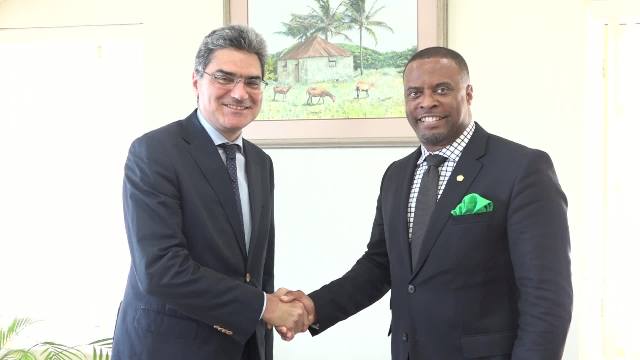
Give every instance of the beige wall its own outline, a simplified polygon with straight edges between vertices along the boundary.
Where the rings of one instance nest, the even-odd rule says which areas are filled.
[[[135,36],[143,39],[145,56],[144,69],[144,77],[145,89],[144,94],[145,122],[151,128],[185,116],[195,105],[195,98],[191,90],[191,73],[196,50],[203,37],[211,30],[223,24],[222,0],[189,0],[188,3],[181,2],[109,0],[2,0],[0,4],[0,27],[12,29],[0,32],[0,40],[5,42],[51,38],[69,38],[105,36]],[[51,27],[51,29],[28,30],[34,27]]]
[[[191,89],[191,74],[193,69],[195,55],[198,47],[204,36],[213,29],[222,25],[223,21],[222,0],[191,0],[187,1],[153,1],[153,12],[144,12],[145,44],[145,112],[147,122],[152,128],[186,116],[195,106],[195,96]]]
[[[585,25],[583,0],[543,1],[473,0],[450,0],[450,46],[460,51],[469,63],[474,90],[473,117],[489,130],[532,147],[544,149],[550,153],[555,162],[564,185],[571,191],[573,187],[569,185],[578,181],[579,165],[583,119],[583,88]]]
[[[80,0],[2,0],[0,4],[0,24],[5,28],[49,27],[91,24],[140,23],[143,19],[144,2],[140,1],[114,0],[94,0],[90,1]]]

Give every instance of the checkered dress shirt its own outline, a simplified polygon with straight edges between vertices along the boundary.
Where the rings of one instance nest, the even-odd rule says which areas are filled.
[[[459,159],[461,154],[473,133],[475,129],[475,122],[472,121],[470,125],[465,130],[453,143],[433,153],[447,157],[447,160],[438,168],[440,175],[437,195],[439,199],[444,189],[446,183]],[[415,205],[423,175],[427,168],[427,164],[424,160],[429,153],[422,144],[421,149],[422,153],[418,161],[414,176],[414,180],[410,191],[407,214],[408,220],[408,229],[409,239],[411,239],[413,226],[413,222],[415,210]]]

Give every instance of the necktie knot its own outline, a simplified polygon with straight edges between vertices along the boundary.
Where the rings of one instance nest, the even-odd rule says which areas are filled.
[[[241,145],[230,143],[225,143],[218,145],[222,148],[228,160],[230,158],[235,158],[236,153],[241,151],[240,146]]]
[[[431,166],[440,167],[447,159],[447,157],[441,155],[435,154],[430,154],[428,155],[427,155],[425,160],[428,166],[431,167]]]
[[[227,168],[230,174],[232,180],[235,184],[237,181],[237,172],[236,157],[236,153],[241,151],[241,147],[237,144],[229,143],[219,144],[219,145],[223,150],[225,154]]]
[[[238,144],[227,143],[217,145],[223,149],[226,159],[226,165],[234,187],[234,191],[236,191],[238,186],[237,182],[238,180],[237,175],[236,152],[241,150]]]

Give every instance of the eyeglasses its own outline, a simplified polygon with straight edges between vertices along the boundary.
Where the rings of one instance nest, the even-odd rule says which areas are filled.
[[[223,88],[229,89],[233,89],[238,83],[243,82],[246,89],[250,91],[259,92],[263,90],[268,83],[262,79],[258,77],[251,77],[247,78],[234,76],[220,72],[218,72],[211,74],[203,71],[203,73],[211,77],[215,84]]]

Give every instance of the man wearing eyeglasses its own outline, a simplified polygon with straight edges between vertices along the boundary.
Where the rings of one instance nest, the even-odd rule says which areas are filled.
[[[216,359],[263,360],[272,359],[272,326],[283,326],[295,332],[305,331],[309,325],[304,307],[299,303],[281,303],[274,287],[273,165],[269,156],[256,146],[242,137],[242,130],[256,118],[261,108],[266,47],[263,38],[253,30],[243,26],[227,26],[213,31],[205,37],[196,55],[192,82],[198,106],[188,117],[147,133],[132,143],[126,163],[123,194],[125,221],[131,257],[131,266],[124,297],[119,310],[113,344],[113,360]]]

